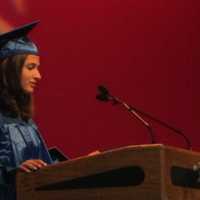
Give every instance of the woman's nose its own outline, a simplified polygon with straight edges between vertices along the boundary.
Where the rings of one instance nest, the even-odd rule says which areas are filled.
[[[38,79],[36,80],[41,80],[42,77],[38,69],[35,70],[34,78]]]

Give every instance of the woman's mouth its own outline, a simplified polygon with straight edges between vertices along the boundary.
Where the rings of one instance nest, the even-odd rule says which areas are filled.
[[[30,83],[31,87],[35,88],[37,85],[37,83],[36,82],[32,82]]]

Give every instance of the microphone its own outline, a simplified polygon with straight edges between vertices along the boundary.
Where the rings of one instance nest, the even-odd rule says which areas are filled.
[[[190,141],[184,133],[178,129],[162,121],[143,111],[142,111],[135,107],[129,105],[125,102],[121,101],[118,97],[113,97],[115,96],[110,95],[109,91],[103,86],[102,85],[98,86],[99,93],[96,97],[98,100],[107,102],[111,100],[114,103],[112,104],[116,104],[118,103],[122,105],[132,114],[140,121],[143,123],[148,130],[151,138],[151,142],[154,143],[155,143],[154,135],[153,132],[152,128],[149,123],[144,120],[139,114],[143,115],[144,116],[166,128],[171,130],[182,137],[184,139],[188,149],[192,149],[192,146]]]
[[[110,95],[108,90],[103,86],[99,85],[101,86],[98,86],[97,88],[99,92],[99,93],[100,94],[96,95],[96,99],[100,100],[101,101],[109,101],[110,99],[109,100]]]
[[[120,103],[119,99],[116,99],[118,98],[111,95],[110,94],[108,90],[108,89],[101,85],[97,87],[97,88],[99,92],[99,93],[100,94],[96,95],[96,99],[100,100],[101,101],[107,102],[108,101],[112,101],[113,104],[117,104]]]
[[[114,103],[112,104],[118,104],[122,105],[125,109],[139,120],[147,129],[150,135],[150,139],[152,144],[155,143],[154,134],[153,135],[153,130],[149,123],[142,118],[134,109],[125,102],[121,101],[118,97],[115,97],[111,95],[110,94],[107,88],[101,85],[97,87],[97,88],[99,92],[99,93],[100,94],[96,95],[96,99],[98,99],[98,100],[106,102],[111,101]]]

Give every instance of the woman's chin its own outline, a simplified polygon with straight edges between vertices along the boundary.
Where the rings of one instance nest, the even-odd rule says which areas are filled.
[[[32,94],[34,92],[34,88],[26,88],[25,87],[24,92],[28,94]]]

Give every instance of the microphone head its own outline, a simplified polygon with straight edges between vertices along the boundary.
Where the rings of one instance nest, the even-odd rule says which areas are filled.
[[[100,85],[97,87],[100,93],[103,94],[109,95],[109,92],[107,88],[101,85]]]
[[[98,99],[98,100],[106,102],[110,100],[108,96],[100,94],[98,95],[96,95],[96,99]]]
[[[99,92],[99,93],[100,94],[96,95],[96,99],[100,100],[101,101],[109,101],[110,99],[109,91],[103,86],[101,85],[97,87],[97,88]]]

